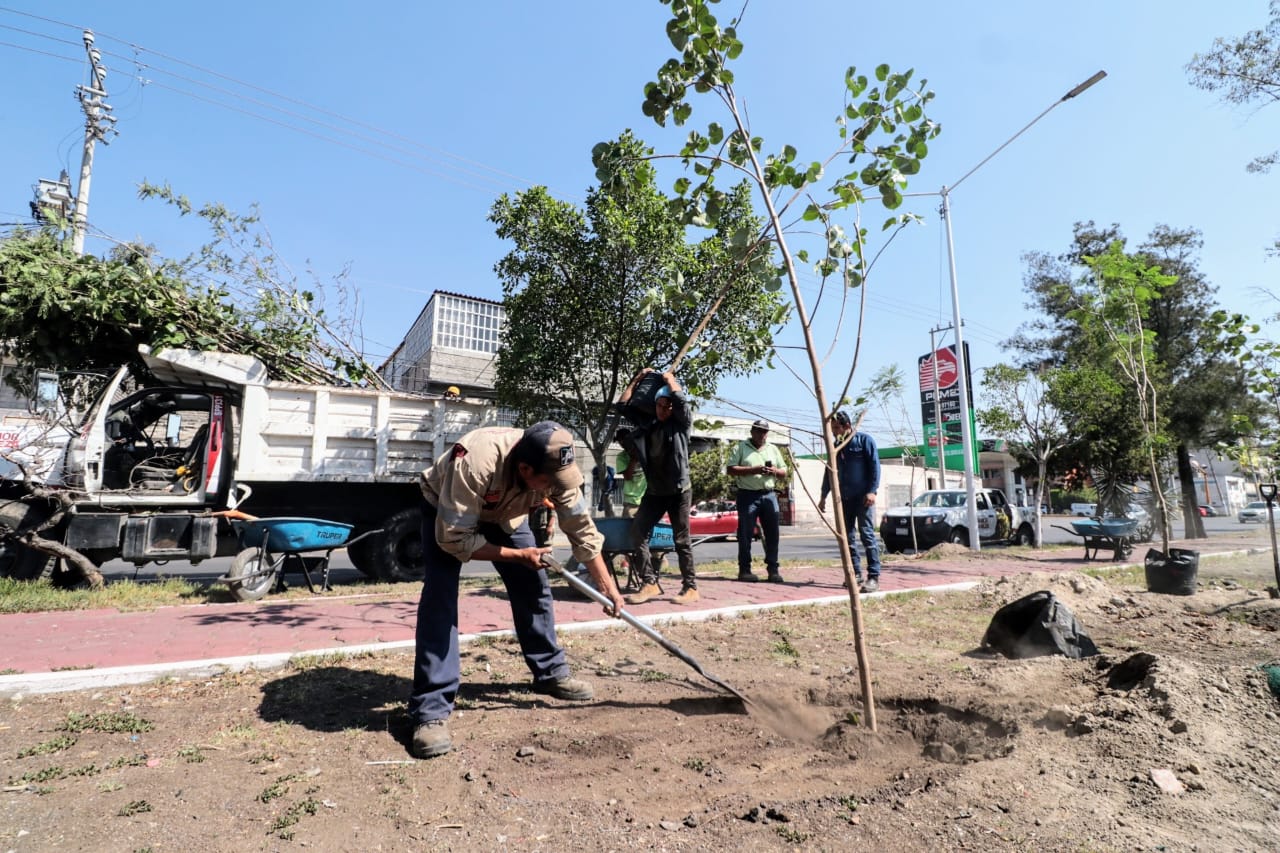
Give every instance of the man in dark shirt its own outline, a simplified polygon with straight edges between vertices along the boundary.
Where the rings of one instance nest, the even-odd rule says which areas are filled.
[[[626,598],[628,604],[642,604],[660,595],[657,567],[650,554],[649,541],[654,527],[664,514],[668,515],[673,529],[674,543],[682,578],[682,587],[674,602],[689,605],[699,599],[689,529],[692,490],[689,465],[689,444],[692,426],[692,419],[682,387],[671,371],[662,374],[665,384],[656,393],[652,418],[630,400],[644,376],[657,372],[651,368],[645,368],[634,377],[620,399],[626,417],[638,426],[625,439],[624,446],[645,472],[647,487],[631,527],[631,541],[637,570],[642,582],[640,591]]]

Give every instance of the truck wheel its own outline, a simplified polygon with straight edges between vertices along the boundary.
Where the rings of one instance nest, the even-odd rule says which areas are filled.
[[[378,536],[372,536],[364,539],[347,548],[347,557],[355,568],[367,577],[377,580],[379,576],[374,567],[372,553],[374,541]]]
[[[1034,533],[1030,526],[1024,524],[1019,528],[1015,537],[1015,544],[1021,546],[1030,546],[1034,544]]]
[[[36,551],[16,541],[0,542],[0,576],[17,580],[30,581],[46,579],[51,576],[58,557]],[[0,502],[0,525],[11,531],[31,529],[41,524],[51,516],[53,509],[49,502],[6,499]]]
[[[50,578],[58,559],[56,556],[37,551],[19,543],[11,541],[0,543],[0,577],[23,581],[35,581]]]
[[[278,570],[270,571],[270,555],[265,555],[261,548],[255,547],[241,550],[234,557],[229,570],[227,585],[232,596],[238,601],[252,601],[260,599],[271,589],[276,580]]]
[[[394,582],[421,581],[426,570],[423,560],[421,534],[422,515],[420,509],[412,508],[395,513],[382,524],[383,532],[364,541],[370,542],[368,566],[374,576],[383,581]]]
[[[949,536],[948,541],[953,544],[968,546],[968,531],[962,527],[953,528]]]

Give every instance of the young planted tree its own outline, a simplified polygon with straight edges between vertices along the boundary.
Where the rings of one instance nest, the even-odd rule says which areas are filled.
[[[1033,493],[1033,507],[1043,507],[1050,460],[1066,443],[1066,432],[1061,412],[1050,401],[1046,382],[1052,382],[1052,374],[1043,377],[1029,370],[999,363],[982,371],[983,390],[991,405],[977,412],[979,422],[987,432],[1005,440],[1014,456],[1034,463],[1037,471]],[[1042,543],[1042,516],[1037,510],[1034,545],[1038,549]]]
[[[731,196],[715,183],[722,168],[748,180],[765,215],[762,229],[736,238],[747,257],[776,257],[773,251],[760,252],[762,246],[774,248],[781,265],[774,271],[790,288],[791,304],[804,338],[813,392],[832,480],[836,482],[833,437],[827,417],[833,410],[824,382],[823,362],[813,328],[813,315],[800,289],[799,266],[812,263],[825,285],[835,279],[842,303],[851,289],[862,288],[871,265],[871,252],[864,251],[868,235],[861,218],[864,203],[875,196],[890,211],[899,207],[908,176],[916,174],[939,127],[926,116],[925,107],[934,95],[909,71],[898,73],[882,64],[869,76],[850,66],[845,76],[846,99],[837,117],[835,149],[822,160],[802,160],[792,144],[766,149],[765,141],[753,132],[730,66],[745,48],[737,33],[743,15],[722,26],[711,10],[717,0],[661,0],[672,9],[665,31],[677,55],[666,61],[646,88],[642,112],[663,127],[669,120],[683,127],[693,115],[693,95],[703,95],[720,113],[701,130],[691,130],[678,156],[694,174],[675,182],[680,204],[674,206],[683,224],[716,226]],[[874,730],[876,723],[861,611],[837,491],[835,496],[837,531],[846,583],[850,591],[853,624],[867,724]],[[610,175],[625,166],[632,156],[617,146],[597,147],[597,174]],[[813,236],[821,248],[812,256],[799,245]],[[885,228],[902,227],[912,216],[891,216]],[[856,343],[845,389],[857,367]],[[806,234],[796,227],[817,229]]]
[[[542,186],[498,199],[489,214],[498,235],[515,246],[495,267],[503,285],[507,324],[495,369],[499,401],[525,420],[541,420],[551,413],[579,434],[600,466],[617,425],[611,406],[640,367],[670,365],[689,340],[689,332],[718,298],[720,309],[680,368],[680,381],[693,396],[710,397],[722,377],[750,373],[772,357],[772,326],[785,321],[787,310],[778,293],[769,291],[763,276],[773,269],[761,252],[740,264],[743,254],[732,245],[736,234],[759,229],[745,187],[727,194],[715,232],[691,245],[680,222],[669,213],[670,199],[657,190],[654,171],[646,158],[653,152],[628,133],[613,143],[627,153],[627,166],[589,192],[584,211],[552,197]]]
[[[1127,381],[1142,432],[1142,452],[1159,516],[1163,551],[1168,554],[1171,511],[1163,490],[1165,461],[1171,444],[1162,407],[1161,391],[1165,387],[1155,355],[1155,335],[1146,327],[1151,307],[1164,290],[1176,281],[1176,277],[1161,274],[1156,266],[1146,266],[1141,259],[1125,253],[1119,241],[1112,243],[1105,254],[1086,258],[1092,273],[1092,287],[1079,293],[1079,305],[1072,313],[1085,330],[1094,334],[1108,350],[1114,363]]]

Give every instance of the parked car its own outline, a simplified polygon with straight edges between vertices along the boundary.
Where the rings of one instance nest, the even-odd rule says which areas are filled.
[[[1097,503],[1071,503],[1070,510],[1072,516],[1091,517],[1097,515]]]
[[[738,517],[735,504],[730,503],[704,503],[690,509],[690,535],[695,536],[718,535],[736,536],[738,525]]]
[[[694,537],[709,536],[719,536],[727,538],[736,538],[738,527],[738,516],[735,503],[728,501],[714,501],[701,503],[690,509],[690,535]],[[761,534],[758,524],[753,537],[759,539]],[[669,520],[664,516],[664,521]]]
[[[1204,517],[1215,517],[1219,515],[1219,513],[1211,504],[1199,505],[1200,515]]]
[[[1237,513],[1237,518],[1240,523],[1256,522],[1261,523],[1267,520],[1268,513],[1267,502],[1259,500],[1257,501],[1252,501]],[[1275,511],[1273,507],[1272,512],[1273,517]]]

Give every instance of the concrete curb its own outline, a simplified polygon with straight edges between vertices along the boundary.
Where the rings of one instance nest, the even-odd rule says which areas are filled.
[[[285,668],[292,660],[330,656],[341,657],[414,648],[414,640],[402,640],[392,642],[342,646],[304,651],[166,663],[0,676],[0,698],[17,701],[28,695],[91,690],[143,684],[165,678],[192,680],[213,678],[229,673],[251,670],[266,671]],[[788,607],[818,606],[846,603],[850,600],[846,594],[814,598],[673,613],[652,614],[636,618],[649,625],[705,621],[715,618],[735,618],[746,613]],[[618,619],[606,619],[557,624],[557,633],[573,633],[629,627]],[[863,597],[870,598],[921,591],[937,593],[963,591],[978,585],[974,580],[933,586],[876,592]],[[483,637],[514,637],[512,628],[494,631],[459,635],[459,643],[464,645]]]

